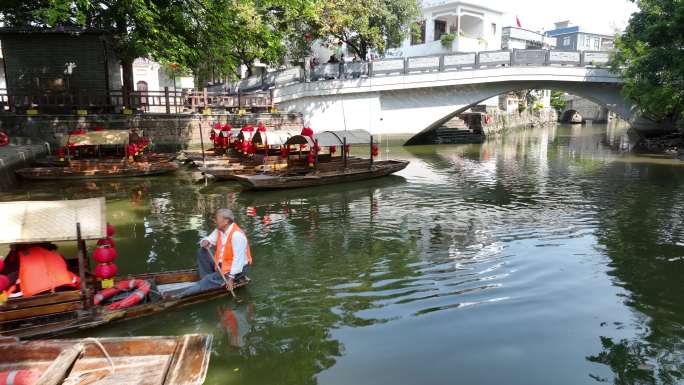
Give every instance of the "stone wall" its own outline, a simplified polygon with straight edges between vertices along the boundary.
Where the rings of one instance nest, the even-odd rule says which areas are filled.
[[[515,129],[542,126],[548,124],[555,124],[558,119],[555,109],[541,109],[537,111],[526,110],[521,113],[516,112],[510,113],[496,109],[486,111],[491,118],[491,122],[483,124],[484,131],[487,136],[496,135],[511,130]]]
[[[0,114],[0,131],[6,131],[10,136],[28,137],[45,141],[56,147],[58,138],[72,130],[79,128],[89,129],[97,125],[110,129],[129,129],[134,128],[142,130],[150,137],[158,151],[167,151],[199,145],[200,141],[200,127],[203,132],[206,141],[209,137],[209,128],[217,122],[224,123],[229,123],[235,127],[241,127],[249,123],[255,125],[262,121],[267,128],[277,130],[301,130],[303,125],[301,114],[289,113],[259,113],[246,115],[228,114],[215,114],[211,115],[189,114],[146,114],[129,116],[118,114],[104,114],[83,116],[57,115],[39,115],[35,116],[8,114]]]

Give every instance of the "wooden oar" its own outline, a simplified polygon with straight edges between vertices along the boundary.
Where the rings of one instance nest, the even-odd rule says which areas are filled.
[[[216,269],[216,270],[222,278],[226,285],[226,289],[230,292],[234,300],[238,301],[238,299],[233,289],[226,278],[221,269],[219,265],[217,260],[213,257],[214,253],[212,249],[208,246],[206,247],[205,247],[212,257],[212,259],[214,262]]]

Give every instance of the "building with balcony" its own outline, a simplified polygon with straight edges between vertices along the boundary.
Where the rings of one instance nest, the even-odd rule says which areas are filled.
[[[517,27],[507,26],[502,29],[502,34],[501,49],[552,49],[556,47],[556,38],[547,36],[545,34]]]
[[[472,52],[498,50],[501,46],[503,11],[496,9],[468,2],[449,0],[423,0],[422,5],[422,19],[415,22],[419,33],[404,40],[401,46],[387,51],[387,56],[408,57],[430,55],[454,52]],[[450,45],[442,43],[442,38],[449,33],[454,37]]]
[[[545,36],[550,37],[555,37],[557,42],[556,49],[569,50],[604,51],[612,50],[614,47],[615,36],[589,32],[579,26],[572,26],[569,20],[555,23],[555,29],[545,32]]]

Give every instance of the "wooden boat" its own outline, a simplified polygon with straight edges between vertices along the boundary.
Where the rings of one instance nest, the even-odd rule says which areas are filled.
[[[178,170],[178,165],[173,162],[157,162],[151,163],[145,162],[119,163],[96,162],[93,164],[84,163],[62,167],[35,167],[23,168],[15,171],[18,175],[25,179],[36,180],[61,180],[84,179],[95,179],[129,177],[139,177],[165,174]]]
[[[95,279],[89,272],[85,249],[85,239],[100,239],[106,236],[104,197],[69,201],[37,201],[0,203],[0,210],[8,214],[0,219],[0,226],[5,230],[0,235],[0,243],[29,243],[76,240],[78,245],[77,260],[67,260],[70,271],[78,271],[82,284],[79,289],[69,289],[25,297],[9,298],[0,308],[0,335],[27,338],[48,337],[157,313],[173,307],[184,306],[228,294],[224,287],[178,298],[178,294],[199,280],[196,269],[140,274],[117,278],[145,280],[156,286],[157,297],[148,295],[145,301],[131,307],[115,309],[93,304],[93,298],[97,289]],[[240,288],[250,284],[250,279],[245,276],[235,282],[235,287]],[[56,218],[60,218],[64,223],[56,223]]]
[[[93,158],[62,160],[56,156],[51,155],[34,161],[31,165],[38,167],[58,167],[77,166],[82,168],[87,167],[93,167],[102,165],[106,166],[115,165],[124,165],[128,162],[121,157]],[[152,154],[143,156],[141,161],[153,163],[160,162],[170,162],[175,159],[175,155],[171,154]]]
[[[372,162],[368,160],[362,163],[356,163],[354,166],[344,169],[341,163],[337,162],[328,163],[328,168],[319,167],[317,171],[297,174],[293,173],[244,175],[237,175],[233,178],[248,189],[259,190],[265,190],[295,188],[316,186],[339,183],[356,181],[386,176],[404,169],[410,163],[407,161],[399,161],[393,160]]]
[[[11,375],[14,380],[1,383],[27,383],[45,385],[89,384],[166,385],[198,385],[204,383],[211,354],[212,336],[205,334],[190,334],[181,336],[127,337],[23,341],[12,338],[0,338],[0,376]]]

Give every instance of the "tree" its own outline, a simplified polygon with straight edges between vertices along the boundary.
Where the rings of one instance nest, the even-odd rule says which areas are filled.
[[[182,37],[191,35],[184,25],[192,25],[186,12],[187,8],[182,1],[172,0],[151,1],[139,0],[118,1],[114,0],[91,1],[85,0],[42,0],[34,2],[24,2],[16,0],[10,0],[0,6],[0,17],[6,26],[32,26],[48,28],[63,25],[103,30],[112,34],[115,51],[121,61],[124,87],[128,90],[133,90],[133,78],[132,63],[138,57],[147,56],[168,58],[172,60],[188,51],[190,47]]]
[[[684,22],[684,3],[677,0],[637,0],[640,11],[633,14],[625,31],[616,41],[616,53],[612,64],[614,69],[622,74],[624,81],[623,94],[637,105],[644,116],[672,128],[684,118],[684,48],[684,33],[681,27]]]
[[[416,0],[370,0],[366,1],[348,0],[341,0],[331,1],[319,0],[316,4],[316,11],[311,21],[312,29],[316,31],[317,37],[326,39],[328,44],[333,44],[338,41],[346,43],[348,47],[362,58],[365,58],[369,50],[373,49],[382,54],[386,48],[398,46],[405,37],[410,33],[411,25],[420,15],[420,6]]]
[[[192,70],[200,80],[213,80],[237,77],[240,64],[245,64],[249,70],[257,59],[267,64],[281,62],[286,50],[282,42],[290,22],[312,9],[312,0],[102,0],[98,1],[80,0],[40,0],[29,2],[17,0],[5,0],[0,7],[0,20],[8,26],[22,26],[53,27],[59,25],[66,25],[105,30],[112,34],[115,50],[122,63],[124,87],[129,90],[133,89],[132,62],[139,57],[150,57],[164,64],[176,63],[181,71]]]
[[[550,98],[550,102],[551,106],[555,109],[558,114],[560,115],[565,108],[566,104],[566,102],[563,91],[556,90],[552,90],[551,93]]]

